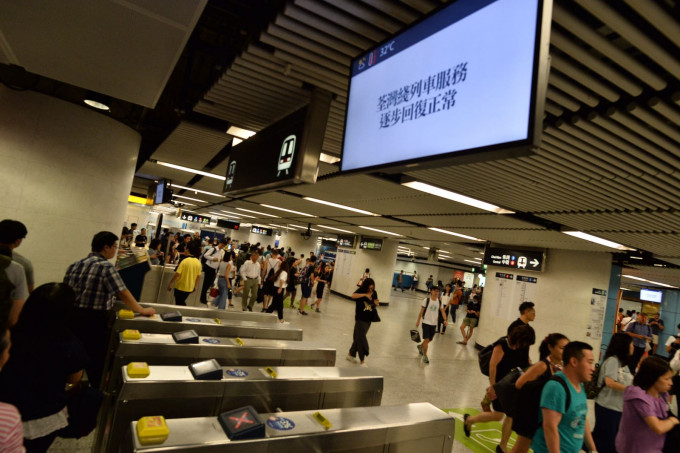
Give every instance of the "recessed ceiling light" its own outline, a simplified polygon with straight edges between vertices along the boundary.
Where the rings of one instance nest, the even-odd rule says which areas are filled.
[[[249,212],[254,214],[261,215],[268,217],[276,218],[280,218],[280,217],[275,215],[264,213],[257,211],[247,209],[243,208],[236,207],[235,209],[239,210],[240,211]]]
[[[428,229],[434,231],[454,236],[459,237],[470,240],[479,241],[484,241],[484,240],[469,236],[458,233],[453,232],[437,228],[432,227],[428,227]]]
[[[499,214],[514,214],[514,211],[504,209],[492,204],[488,203],[457,193],[437,187],[432,185],[417,181],[409,181],[401,184],[404,186],[436,196],[481,209]]]
[[[173,194],[174,199],[175,198],[180,198],[195,201],[205,203],[207,203],[207,201],[202,200],[188,197],[184,196],[178,195]]]
[[[324,225],[317,225],[318,227],[331,230],[343,232],[347,233],[354,234],[354,232],[347,230],[342,229],[328,226]]]
[[[636,250],[623,245],[595,236],[579,231],[563,231],[563,233],[568,235],[582,239],[591,242],[608,247],[619,250]]]
[[[264,204],[260,204],[261,206],[266,207],[272,209],[278,210],[295,214],[308,217],[316,217],[316,216],[309,214],[301,212],[283,208],[277,207],[270,205]]]
[[[643,257],[635,256],[630,256],[631,259],[641,260],[645,259]]]
[[[380,214],[377,214],[367,211],[351,207],[340,204],[314,198],[308,197],[303,197],[303,199],[309,201],[330,206],[338,208],[367,215],[372,216],[380,216]]]
[[[256,132],[241,128],[235,126],[231,126],[226,132],[226,133],[235,137],[237,137],[243,140],[246,140],[251,137],[257,134],[256,133]]]
[[[182,186],[173,183],[169,186],[190,191],[197,193],[201,193],[205,194],[222,198],[227,198],[223,195],[211,192],[201,190],[190,187]]]
[[[395,236],[403,236],[403,235],[387,231],[374,228],[365,226],[359,226],[359,228],[360,228],[373,231],[382,233]]]
[[[243,142],[244,140],[240,138],[236,137],[232,138],[232,147],[237,145]]]
[[[90,99],[86,99],[85,98],[84,103],[94,108],[105,111],[109,111],[110,107],[107,105],[103,103]]]
[[[204,171],[198,170],[183,166],[165,162],[149,159],[149,162],[155,163],[162,166],[175,169],[186,172],[200,175],[215,179],[222,180],[226,180],[226,177]]]

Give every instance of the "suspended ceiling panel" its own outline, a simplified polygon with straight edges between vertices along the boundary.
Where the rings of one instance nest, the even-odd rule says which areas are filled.
[[[266,204],[286,209],[289,209],[319,217],[327,217],[336,216],[340,213],[347,212],[340,209],[309,201],[303,200],[298,197],[276,192],[271,192],[264,194],[248,197],[247,200],[259,204]],[[300,218],[305,218],[295,214],[282,211],[278,211],[267,208],[261,208],[265,212],[270,212],[277,215]]]
[[[658,282],[677,287],[680,287],[680,273],[675,269],[646,266],[632,266],[630,267],[625,267],[623,270],[622,286],[634,285],[641,286],[649,286],[654,284],[633,279],[626,278],[625,275],[630,275],[652,281]]]
[[[541,217],[576,228],[583,230],[604,230],[611,229],[623,231],[656,232],[675,232],[680,231],[680,212],[662,212],[618,212],[584,213],[537,214]]]
[[[0,3],[0,53],[5,61],[22,67],[31,72],[147,107],[153,108],[158,100],[206,4],[208,0],[115,0],[103,1],[77,0],[55,1],[23,0],[5,0]]]
[[[390,231],[392,227],[400,227],[404,225],[403,222],[384,217],[374,216],[361,216],[349,215],[337,216],[338,215],[329,218],[341,222],[345,222],[356,225],[361,225],[384,229]],[[366,234],[370,234],[368,231]]]
[[[177,127],[167,138],[152,155],[152,159],[197,169],[201,169],[233,139],[224,132],[214,130],[189,122],[182,122]]]
[[[430,226],[443,228],[447,227],[456,228],[503,228],[508,229],[531,228],[536,228],[536,225],[507,215],[489,214],[477,214],[473,215],[398,215],[397,218]]]

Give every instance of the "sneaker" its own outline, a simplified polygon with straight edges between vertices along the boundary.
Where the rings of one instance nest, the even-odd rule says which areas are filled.
[[[357,363],[357,358],[352,356],[348,354],[346,357],[346,360],[351,362],[353,363]]]
[[[427,356],[423,356],[423,363],[429,364],[429,360]]]
[[[418,351],[420,356],[423,356],[423,349],[421,345],[419,343],[417,346]]]

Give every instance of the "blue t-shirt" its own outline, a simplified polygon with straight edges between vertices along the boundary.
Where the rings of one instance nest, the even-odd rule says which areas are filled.
[[[554,374],[565,381],[570,391],[571,403],[565,414],[566,394],[563,386],[558,382],[551,381],[547,382],[542,391],[540,403],[540,407],[550,409],[563,414],[558,426],[561,453],[578,453],[583,445],[587,411],[587,400],[585,391],[582,384],[578,393],[562,372]],[[541,426],[535,433],[531,447],[535,453],[548,453],[543,427]],[[540,418],[542,422],[542,413]]]

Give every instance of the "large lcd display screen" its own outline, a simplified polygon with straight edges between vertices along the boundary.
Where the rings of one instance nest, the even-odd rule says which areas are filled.
[[[524,150],[527,154],[541,130],[535,131],[535,116],[542,107],[545,85],[547,62],[547,36],[550,20],[544,20],[544,8],[551,5],[550,1],[536,0],[458,0],[352,61],[341,166],[341,171],[353,171],[392,167],[421,165],[422,161],[502,149]]]
[[[645,289],[640,289],[640,300],[645,301],[658,303],[662,303],[662,295],[663,295],[662,291],[651,290]]]

